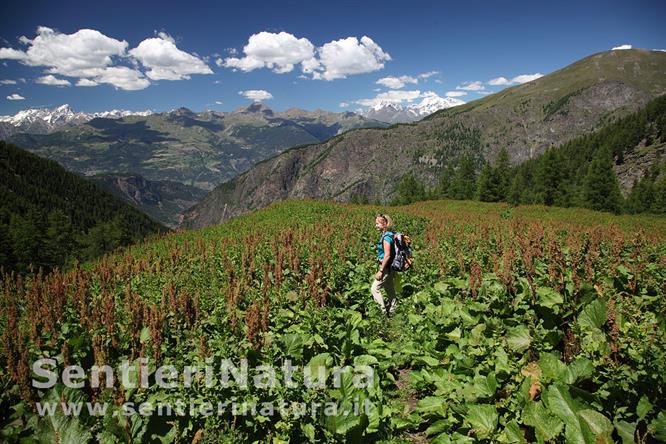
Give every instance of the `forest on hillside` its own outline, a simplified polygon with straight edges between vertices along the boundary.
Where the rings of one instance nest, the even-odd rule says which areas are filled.
[[[152,233],[167,232],[166,228],[124,202],[88,181],[66,170],[54,161],[41,158],[11,144],[0,142],[0,226],[0,268],[7,272],[39,271],[40,266],[45,273],[56,267],[66,267],[76,260],[83,261],[97,257],[104,253],[144,238]]]
[[[494,161],[485,160],[479,172],[478,160],[466,154],[443,170],[438,188],[428,189],[411,174],[406,175],[397,186],[394,204],[405,204],[422,200],[441,199],[479,200],[486,202],[508,202],[515,205],[524,204],[539,204],[566,207],[580,207],[609,212],[637,214],[646,212],[660,214],[666,213],[666,164],[663,159],[653,164],[640,181],[636,181],[627,197],[623,197],[613,168],[614,164],[623,164],[626,156],[638,149],[648,150],[666,143],[666,95],[653,100],[643,109],[618,120],[591,134],[579,137],[514,167],[510,165],[508,151],[502,148]],[[354,201],[359,202],[364,200],[356,195]]]

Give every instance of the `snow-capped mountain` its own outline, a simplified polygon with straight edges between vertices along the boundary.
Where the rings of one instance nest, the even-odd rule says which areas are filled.
[[[434,93],[430,92],[423,95],[423,99],[418,103],[406,105],[386,100],[379,101],[371,107],[357,111],[360,114],[365,117],[390,123],[402,123],[416,121],[441,109],[448,108],[464,104],[465,102],[459,99],[448,97],[443,98]]]
[[[132,115],[148,116],[153,112],[149,110],[139,112],[123,110],[115,110],[91,113],[77,112],[73,111],[67,104],[54,108],[34,108],[21,111],[12,116],[0,116],[0,134],[3,138],[16,133],[46,134],[56,130],[64,126],[69,126],[81,124],[96,118],[120,118]]]

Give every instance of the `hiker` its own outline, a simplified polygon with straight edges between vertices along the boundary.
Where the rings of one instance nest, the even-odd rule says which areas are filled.
[[[393,259],[393,251],[394,233],[391,229],[392,225],[392,220],[388,215],[382,214],[378,214],[375,219],[375,227],[381,233],[381,237],[377,245],[377,259],[379,267],[372,285],[371,290],[374,299],[379,305],[381,310],[388,315],[393,313],[397,304],[394,279],[396,274],[391,268],[391,264]],[[380,290],[384,289],[388,298],[386,304]]]

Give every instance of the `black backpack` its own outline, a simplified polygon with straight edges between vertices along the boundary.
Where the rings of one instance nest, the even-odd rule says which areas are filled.
[[[400,232],[393,232],[393,247],[391,269],[395,271],[402,272],[408,270],[412,267],[414,259],[413,259],[411,247],[411,238],[408,236]]]

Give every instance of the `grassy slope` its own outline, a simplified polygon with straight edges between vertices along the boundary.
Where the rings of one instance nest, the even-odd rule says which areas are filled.
[[[622,239],[627,242],[625,260],[630,261],[631,245],[646,245],[642,262],[651,264],[639,282],[649,288],[661,285],[653,281],[666,272],[654,257],[666,252],[666,218],[615,216],[585,210],[524,207],[457,201],[427,202],[389,209],[399,228],[413,236],[417,262],[413,272],[402,275],[403,294],[395,317],[386,321],[376,308],[368,289],[373,270],[374,214],[384,208],[315,201],[287,201],[200,231],[175,232],[153,242],[138,244],[83,267],[91,273],[78,275],[95,283],[81,297],[90,298],[89,303],[116,310],[115,325],[102,327],[93,312],[74,310],[65,315],[72,336],[77,334],[80,312],[90,323],[85,335],[106,338],[111,328],[120,342],[116,349],[107,344],[106,355],[117,359],[145,348],[128,338],[143,336],[141,313],[149,313],[145,354],[155,354],[153,325],[157,325],[162,362],[195,363],[204,356],[238,358],[246,355],[254,362],[277,363],[292,355],[297,365],[307,364],[315,355],[337,365],[376,360],[377,386],[372,399],[382,406],[377,430],[363,437],[343,434],[348,422],[326,425],[310,420],[257,423],[242,416],[226,423],[196,419],[190,430],[180,429],[189,442],[197,429],[204,442],[237,442],[276,438],[302,441],[310,431],[322,440],[405,442],[424,441],[426,429],[443,418],[441,395],[451,404],[449,433],[499,436],[520,426],[510,423],[522,406],[525,389],[523,369],[540,355],[553,349],[544,338],[534,338],[531,349],[511,351],[506,342],[515,325],[535,317],[522,292],[499,303],[493,299],[505,293],[492,272],[494,244],[485,234],[524,226],[537,237],[542,229],[548,239],[568,233],[577,239]],[[465,404],[487,405],[472,392],[476,372],[497,374],[500,387],[496,407],[501,416],[499,429],[470,431],[469,421],[483,421],[464,414]],[[206,401],[227,401],[232,394],[255,398],[324,399],[342,396],[334,390],[309,394],[301,390],[273,393],[254,389],[248,393],[215,389],[204,392]],[[602,257],[591,256],[600,291],[610,290],[604,277],[614,272],[606,256],[609,250],[604,245]],[[283,253],[285,263],[293,263],[293,251],[300,255],[300,267],[284,266],[281,286],[264,289],[263,282],[275,280],[275,253]],[[478,299],[470,300],[470,267],[485,257]],[[637,353],[658,353],[663,332],[659,330],[656,344],[627,334],[622,343],[645,348]],[[170,399],[179,392],[154,390],[125,394],[130,400]],[[597,377],[620,383],[608,360],[594,361]],[[536,283],[547,282],[549,271],[537,263]],[[252,337],[250,332],[261,328],[264,307],[268,316],[268,330]],[[638,326],[651,322],[627,311],[624,315]],[[660,376],[650,369],[637,378],[640,384]],[[612,416],[612,403],[598,399],[603,414]],[[587,302],[594,292],[589,281],[580,296]],[[665,407],[654,392],[649,398],[657,410]],[[556,391],[561,387],[542,379],[543,390]],[[55,330],[55,354],[60,351],[61,330]],[[621,395],[633,410],[636,400],[633,394]],[[80,343],[68,353],[91,353]],[[160,425],[152,421],[147,433],[156,433]],[[523,277],[514,281],[523,291],[527,283]],[[43,327],[44,343],[48,348],[49,328]],[[318,309],[324,289],[325,307]],[[647,297],[646,307],[659,303]],[[172,424],[167,422],[159,434],[164,434]],[[535,432],[530,427],[521,426],[528,435]],[[655,308],[645,308],[644,315],[651,315]],[[488,325],[486,333],[473,326]],[[504,242],[517,242],[510,237],[503,237]],[[596,357],[594,350],[582,354]],[[463,270],[457,268],[462,256]],[[618,310],[624,307],[618,298]]]
[[[628,83],[656,95],[663,94],[664,90],[663,80],[666,73],[666,56],[654,51],[636,49],[628,51],[607,51],[591,55],[539,79],[533,82],[508,88],[500,92],[457,107],[440,111],[427,117],[427,119],[432,119],[460,114],[474,110],[480,111],[489,109],[496,106],[514,107],[526,98],[537,98],[546,104],[570,97],[577,92],[602,80],[613,80]]]

